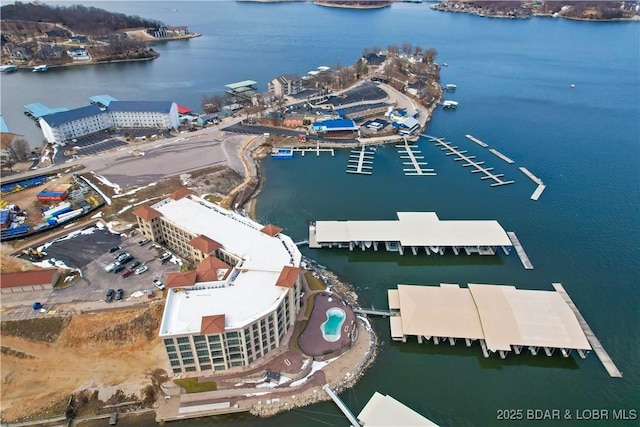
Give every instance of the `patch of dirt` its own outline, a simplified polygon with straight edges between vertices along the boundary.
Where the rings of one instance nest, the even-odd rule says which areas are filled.
[[[9,255],[13,250],[13,248],[7,244],[2,244],[0,248],[0,271],[3,273],[8,273],[40,269],[32,263],[26,260],[21,259],[13,257]]]
[[[156,395],[156,389],[166,376],[165,369],[169,369],[162,341],[157,335],[164,305],[160,302],[145,307],[128,310],[114,310],[96,314],[85,313],[75,316],[54,342],[40,342],[6,334],[6,325],[14,322],[2,322],[2,346],[17,352],[32,356],[28,361],[5,352],[0,353],[1,377],[0,399],[2,403],[2,422],[39,418],[44,414],[59,415],[64,414],[70,395],[75,394],[75,401],[85,401],[81,396],[87,396],[82,414],[92,414],[114,395],[117,403],[123,395],[138,405],[149,405]]]
[[[9,336],[19,337],[38,342],[52,343],[56,341],[68,325],[71,319],[67,317],[50,317],[48,318],[40,318],[26,319],[11,321],[1,321],[0,328],[2,337]]]

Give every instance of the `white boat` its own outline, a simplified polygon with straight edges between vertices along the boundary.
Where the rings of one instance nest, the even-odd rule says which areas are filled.
[[[448,63],[442,63],[442,66],[446,66],[444,67],[448,66]]]
[[[32,70],[32,72],[44,72],[48,71],[48,65],[44,64],[46,65],[41,65],[35,66]]]
[[[17,66],[13,65],[3,65],[1,66],[0,67],[0,72],[3,73],[10,73],[14,72],[18,70]]]
[[[448,100],[443,102],[443,108],[446,109],[456,109],[458,105],[458,102],[456,101]]]
[[[456,90],[457,88],[458,87],[454,84],[446,84],[445,89],[446,90],[452,92]]]

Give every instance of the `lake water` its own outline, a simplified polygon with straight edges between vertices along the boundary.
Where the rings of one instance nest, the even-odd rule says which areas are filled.
[[[579,425],[575,411],[605,410],[639,410],[639,343],[640,167],[640,26],[636,23],[592,23],[550,19],[504,20],[434,12],[425,4],[396,4],[383,10],[359,11],[324,8],[311,4],[211,2],[94,2],[95,6],[161,20],[172,25],[186,25],[204,37],[156,46],[162,57],[148,63],[118,64],[37,73],[21,72],[1,76],[2,112],[11,130],[41,140],[40,132],[22,113],[22,104],[39,101],[54,107],[86,105],[88,96],[106,93],[120,99],[170,99],[198,110],[202,95],[223,90],[224,84],[252,78],[265,90],[267,81],[281,73],[305,73],[320,65],[352,64],[367,46],[411,43],[438,49],[437,61],[450,64],[442,69],[442,83],[457,83],[458,91],[445,97],[461,102],[456,111],[437,111],[427,133],[449,139],[516,183],[494,188],[424,139],[417,143],[437,177],[403,176],[401,159],[393,146],[376,150],[373,176],[345,174],[348,152],[337,152],[335,157],[296,156],[293,160],[263,160],[267,183],[257,203],[258,220],[278,224],[295,240],[306,239],[309,220],[362,219],[394,219],[396,211],[436,211],[441,219],[495,219],[518,236],[536,269],[525,271],[516,255],[491,257],[420,256],[324,249],[302,251],[330,268],[357,288],[362,306],[387,307],[386,290],[399,284],[478,283],[511,284],[524,289],[552,290],[551,282],[561,282],[625,377],[611,380],[594,353],[586,359],[522,355],[485,359],[479,347],[390,342],[388,319],[372,320],[383,343],[377,362],[356,386],[341,396],[357,415],[374,391],[388,394],[441,425],[470,426],[513,425],[497,419],[497,412],[506,409],[570,411],[573,420],[521,421],[520,425]],[[221,418],[221,425],[306,426],[329,425],[342,426],[348,423],[333,403],[323,403],[262,420],[246,415]],[[538,202],[528,199],[537,186],[517,169],[524,165],[548,185]],[[470,133],[516,161],[511,166],[465,138]],[[627,426],[630,422],[608,419],[598,424]],[[187,421],[180,425],[209,425],[210,419]]]

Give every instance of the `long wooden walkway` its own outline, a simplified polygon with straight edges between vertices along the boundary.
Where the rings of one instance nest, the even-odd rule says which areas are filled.
[[[525,269],[532,269],[534,268],[522,246],[519,240],[514,232],[507,232],[508,236],[516,250],[516,252],[520,259]]]
[[[484,148],[487,148],[488,146],[489,145],[480,140],[469,134],[468,134],[464,136],[469,139],[479,145]]]
[[[514,162],[513,160],[500,152],[499,151],[492,148],[488,150],[488,151],[495,155],[506,162],[510,164],[513,164]]]
[[[457,156],[456,161],[461,160],[465,161],[462,167],[471,166],[476,169],[471,172],[474,173],[479,172],[485,175],[481,177],[482,180],[489,179],[495,181],[490,186],[500,186],[514,183],[514,181],[505,181],[501,179],[505,174],[495,174],[491,171],[495,168],[491,167],[483,167],[484,162],[482,161],[477,162],[474,160],[476,156],[466,156],[467,150],[459,150],[457,146],[452,145],[441,138],[438,138],[426,135],[420,135],[428,138],[431,142],[435,142],[437,145],[442,146],[441,150],[446,151],[450,151],[445,155],[453,155]]]
[[[552,285],[557,292],[558,292],[573,311],[583,331],[595,353],[611,377],[618,378],[622,378],[622,374],[618,369],[583,317],[563,287],[561,283],[553,283]]]
[[[350,154],[346,171],[348,173],[371,175],[373,167],[373,160],[374,152],[366,149],[363,145],[360,150],[352,150]]]
[[[404,160],[410,160],[408,161],[403,161],[403,165],[412,166],[408,168],[403,168],[404,175],[421,176],[432,176],[436,175],[434,169],[424,167],[429,163],[422,161],[417,161],[424,159],[424,156],[418,155],[422,153],[417,147],[409,145],[405,138],[404,144],[400,144],[396,145],[401,156],[400,157]]]
[[[538,186],[534,192],[531,197],[532,200],[538,200],[543,191],[545,190],[546,186],[541,179],[536,176],[527,169],[528,168],[523,167],[519,167],[519,168],[523,174],[530,178],[533,182],[537,184]]]
[[[389,310],[377,309],[373,308],[369,309],[365,308],[360,308],[356,307],[352,309],[354,313],[358,313],[372,315],[376,315],[385,317],[389,317],[395,315],[394,313],[393,313]]]

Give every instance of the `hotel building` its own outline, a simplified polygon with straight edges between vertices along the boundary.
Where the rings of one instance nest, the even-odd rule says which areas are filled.
[[[107,108],[101,108],[96,105],[91,105],[69,110],[47,114],[39,118],[39,123],[44,136],[48,143],[62,142],[115,127],[132,128],[147,127],[151,128],[178,129],[179,123],[177,103],[169,101],[119,101],[115,100],[110,102]]]
[[[192,195],[184,188],[174,193],[168,198],[151,206],[142,206],[134,210],[142,234],[196,264],[197,270],[170,274],[166,278],[167,296],[159,334],[163,341],[173,373],[216,371],[245,366],[258,361],[282,345],[286,334],[292,330],[300,305],[301,292],[300,267],[301,254],[291,238],[281,233],[281,229],[271,224],[265,226]]]

